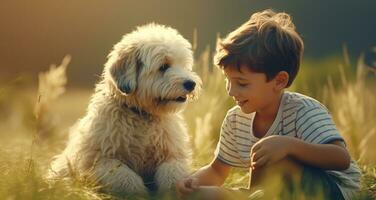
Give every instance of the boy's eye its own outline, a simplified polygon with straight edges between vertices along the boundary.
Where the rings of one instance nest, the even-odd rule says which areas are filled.
[[[170,68],[169,64],[164,64],[160,66],[159,71],[164,72],[169,68]]]
[[[244,87],[248,85],[249,84],[243,83],[238,83],[239,86]]]

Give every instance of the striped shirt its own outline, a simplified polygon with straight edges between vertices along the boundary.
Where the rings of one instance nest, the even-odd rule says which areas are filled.
[[[284,92],[281,101],[277,115],[274,121],[264,137],[272,135],[278,135],[294,137],[313,144],[324,144],[336,141],[344,141],[336,127],[329,112],[321,103],[314,99],[298,93],[288,92]],[[223,122],[221,129],[220,138],[215,153],[216,158],[233,167],[246,168],[250,167],[250,151],[252,147],[260,138],[255,137],[252,132],[252,126],[255,113],[247,114],[243,113],[238,105],[229,110]],[[360,170],[354,161],[352,160],[349,168],[341,171],[325,170],[333,179],[339,187],[346,200],[350,199],[359,190],[360,184]]]

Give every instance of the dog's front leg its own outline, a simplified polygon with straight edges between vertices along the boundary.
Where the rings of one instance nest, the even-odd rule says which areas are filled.
[[[101,158],[96,164],[93,170],[95,176],[98,180],[103,186],[103,189],[107,192],[119,195],[134,194],[147,194],[148,190],[144,185],[143,179],[125,164],[118,160],[114,159],[105,159]]]
[[[181,179],[187,175],[188,173],[187,165],[185,161],[183,160],[171,160],[163,163],[158,167],[155,176],[155,180],[157,184],[158,188],[158,191],[161,192],[166,191],[175,186],[176,181]]]

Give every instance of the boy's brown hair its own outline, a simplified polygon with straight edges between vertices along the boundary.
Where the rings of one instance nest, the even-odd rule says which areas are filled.
[[[287,87],[291,85],[298,72],[304,48],[303,42],[298,33],[297,33],[289,15],[285,13],[276,13],[269,9],[261,12],[254,13],[248,21],[232,32],[225,38],[217,42],[217,51],[214,57],[214,64],[223,69],[229,66],[236,66],[239,70],[241,65],[247,65],[251,71],[265,73],[268,81],[272,79],[281,71],[286,71],[289,75],[289,79]]]

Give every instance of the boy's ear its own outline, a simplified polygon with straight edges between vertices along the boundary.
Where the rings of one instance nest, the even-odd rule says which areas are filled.
[[[275,76],[274,80],[275,78],[275,89],[277,90],[281,90],[285,88],[286,88],[287,85],[289,80],[289,74],[285,71],[281,71]]]

